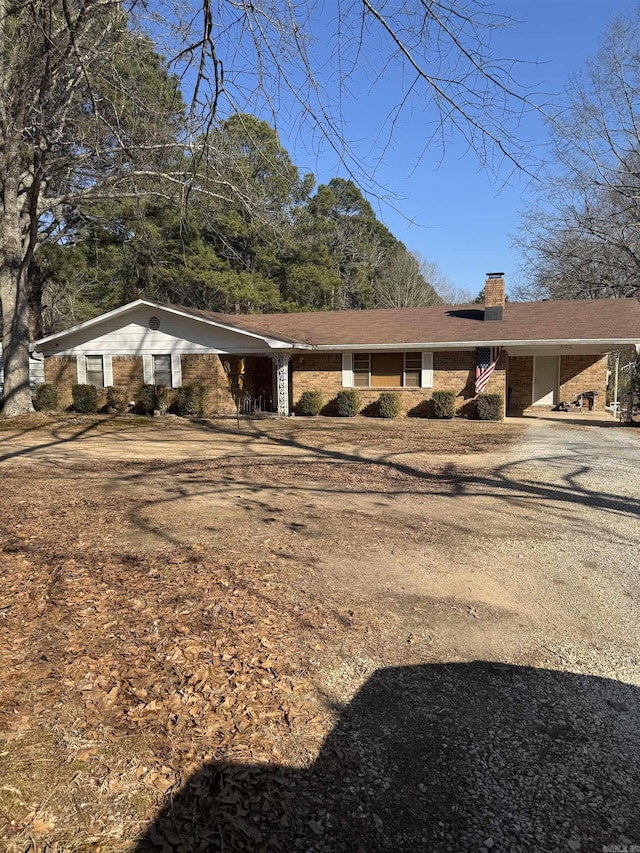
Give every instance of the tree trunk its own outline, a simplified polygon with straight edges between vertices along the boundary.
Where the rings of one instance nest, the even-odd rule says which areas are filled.
[[[43,275],[40,265],[34,257],[29,264],[27,276],[27,288],[29,304],[29,332],[30,340],[34,341],[44,336],[44,332],[42,312],[43,308],[42,304],[44,289],[46,282],[46,276]]]
[[[29,309],[28,290],[19,251],[12,251],[11,246],[20,246],[19,229],[12,235],[5,219],[4,238],[5,243],[0,269],[0,301],[2,306],[3,324],[4,395],[2,413],[2,417],[11,417],[33,411],[29,379]]]

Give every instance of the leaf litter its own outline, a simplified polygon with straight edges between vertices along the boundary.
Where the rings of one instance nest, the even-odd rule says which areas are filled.
[[[233,839],[232,849],[260,849],[263,833],[242,809],[235,776],[245,764],[311,763],[335,716],[320,700],[313,672],[322,650],[365,629],[309,594],[301,603],[269,563],[212,561],[203,550],[186,546],[143,551],[118,546],[118,521],[107,501],[81,501],[70,482],[67,494],[57,489],[56,499],[64,509],[64,521],[56,525],[51,493],[37,491],[11,510],[10,490],[19,488],[19,477],[5,479],[6,511],[2,521],[3,617],[0,621],[0,729],[5,746],[0,757],[0,848],[8,851],[125,850],[189,778],[211,764],[223,768],[224,783],[217,801],[216,832]],[[256,813],[263,811],[283,785],[277,773],[261,774],[260,789],[252,793]],[[158,849],[181,849],[179,833],[171,838],[158,840]],[[114,546],[104,545],[105,524]],[[317,836],[317,826],[309,825],[310,837]]]

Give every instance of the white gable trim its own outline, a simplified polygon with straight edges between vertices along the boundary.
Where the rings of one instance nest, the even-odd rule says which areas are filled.
[[[276,338],[269,334],[263,334],[249,331],[238,326],[199,316],[178,308],[157,303],[150,300],[139,299],[126,305],[74,326],[61,332],[39,339],[30,345],[30,349],[34,350],[51,342],[62,340],[69,335],[90,329],[119,316],[124,315],[141,306],[145,306],[157,311],[164,312],[186,318],[191,321],[200,323],[227,331],[256,340],[264,341],[270,349],[312,349],[312,345]]]

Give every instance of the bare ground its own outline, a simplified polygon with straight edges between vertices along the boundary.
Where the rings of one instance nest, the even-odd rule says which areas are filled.
[[[234,422],[37,417],[3,424],[0,436],[3,493],[2,558],[0,728],[7,744],[0,751],[0,840],[7,850],[458,850],[600,850],[603,844],[640,843],[633,793],[640,782],[631,754],[639,703],[637,532],[640,496],[635,432],[574,424],[299,420]]]

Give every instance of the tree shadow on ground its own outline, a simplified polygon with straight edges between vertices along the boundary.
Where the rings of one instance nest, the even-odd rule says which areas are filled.
[[[306,769],[218,762],[203,767],[176,793],[135,847],[135,853],[158,851],[324,851],[328,853],[372,853],[376,851],[599,851],[608,845],[640,844],[640,818],[637,807],[640,768],[637,732],[640,692],[636,687],[608,679],[485,662],[388,668],[376,671],[347,706],[339,710],[337,724],[325,740],[314,764]]]

